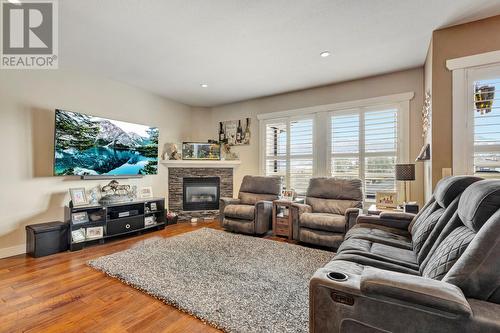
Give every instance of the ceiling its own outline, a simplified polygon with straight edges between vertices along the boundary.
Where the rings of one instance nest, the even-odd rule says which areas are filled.
[[[65,0],[59,2],[60,46],[60,68],[88,71],[142,88],[191,106],[212,106],[385,73],[423,65],[433,29],[500,14],[500,1],[493,0],[260,0]],[[318,55],[328,49],[332,55],[324,59]],[[200,83],[208,83],[208,88],[201,88]]]

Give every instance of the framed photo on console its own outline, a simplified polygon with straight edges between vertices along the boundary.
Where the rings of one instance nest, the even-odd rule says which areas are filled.
[[[75,230],[71,231],[72,238],[72,242],[76,243],[79,242],[85,241],[86,236],[85,235],[85,229],[83,228],[82,228]]]
[[[103,237],[104,228],[101,226],[97,227],[90,227],[86,229],[86,239],[98,239]]]
[[[77,224],[89,222],[89,217],[87,212],[85,211],[81,212],[72,213],[71,218],[73,224]]]
[[[376,192],[376,205],[377,207],[390,208],[396,208],[397,206],[397,193],[395,192]]]
[[[88,199],[86,195],[86,189],[84,188],[70,188],[69,190],[72,203],[73,207],[76,207],[88,205],[89,203]]]

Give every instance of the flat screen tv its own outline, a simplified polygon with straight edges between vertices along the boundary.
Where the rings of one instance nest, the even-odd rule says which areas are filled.
[[[158,162],[158,141],[159,133],[158,128],[97,117],[79,113],[61,110],[55,110],[55,142],[54,175],[60,176],[67,175],[94,176],[104,175],[109,176],[129,176],[157,174]]]

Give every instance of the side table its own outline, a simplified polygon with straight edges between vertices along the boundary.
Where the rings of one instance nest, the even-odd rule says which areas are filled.
[[[295,203],[302,203],[305,201],[302,199],[288,200],[285,199],[273,200],[272,225],[272,232],[274,236],[284,236],[291,240],[293,236],[293,223],[291,211],[291,206]]]

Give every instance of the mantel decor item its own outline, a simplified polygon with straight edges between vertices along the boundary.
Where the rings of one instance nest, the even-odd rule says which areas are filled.
[[[182,160],[221,160],[221,148],[220,144],[216,143],[196,142],[184,142],[182,150]]]
[[[231,151],[231,145],[227,144],[229,143],[224,143],[222,146],[222,153],[223,159],[228,160],[239,160],[239,154],[235,152]]]
[[[251,118],[245,118],[243,119],[219,122],[219,133],[218,138],[220,142],[225,142],[231,146],[238,145],[249,145],[251,136],[250,128]]]
[[[181,154],[178,150],[178,146],[180,146],[176,143],[166,143],[164,146],[164,157],[163,155],[164,160],[180,160],[182,159],[182,155]]]
[[[120,185],[118,181],[113,180],[107,185],[101,188],[101,193],[103,194],[98,203],[104,204],[108,204],[122,202],[129,201],[133,200],[133,194],[130,185]]]
[[[71,200],[73,207],[76,207],[88,205],[89,203],[88,199],[86,195],[86,189],[84,188],[71,188],[69,189]]]
[[[396,164],[395,169],[396,173],[396,177],[395,177],[397,181],[403,181],[404,183],[404,198],[403,202],[406,203],[407,199],[407,181],[414,181],[415,179],[415,164]]]

